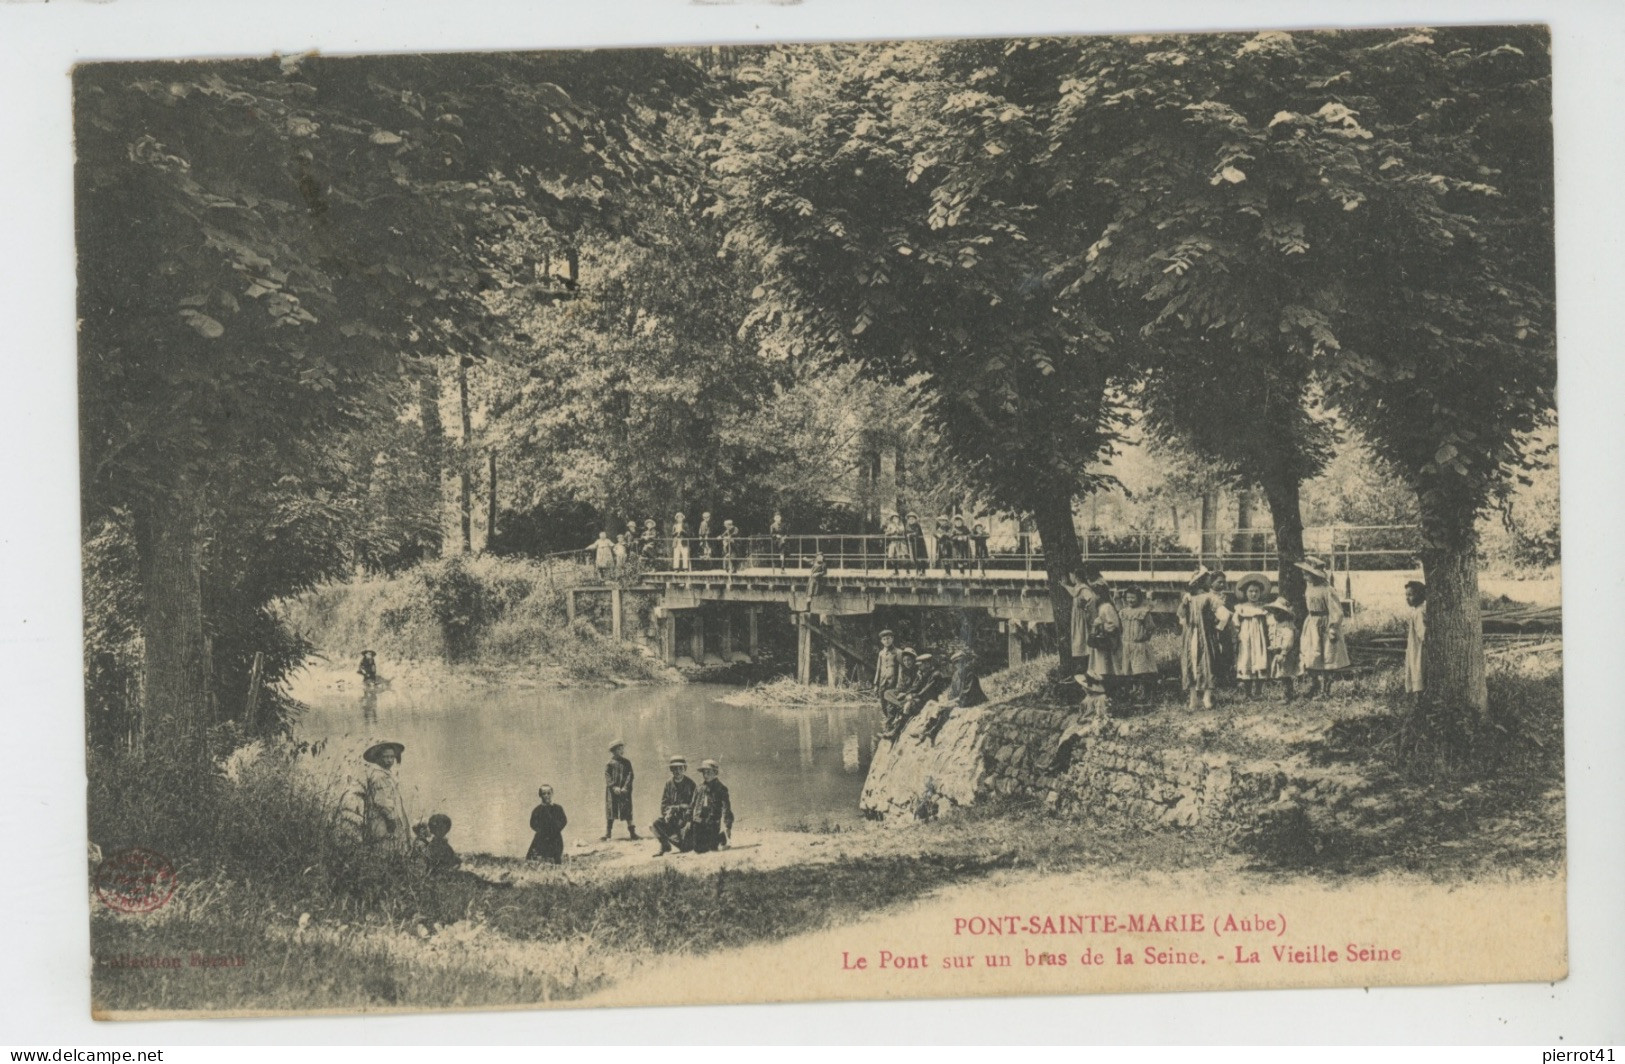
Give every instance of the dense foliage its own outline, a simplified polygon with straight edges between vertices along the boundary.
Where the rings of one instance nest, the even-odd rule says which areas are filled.
[[[633,52],[83,66],[77,75],[82,409],[90,699],[103,712],[139,691],[151,726],[180,737],[242,709],[256,651],[273,685],[303,653],[268,608],[277,599],[349,572],[396,570],[455,546],[538,551],[584,547],[600,529],[706,510],[758,532],[777,507],[796,529],[876,530],[881,511],[966,506],[1032,516],[1047,547],[1057,617],[1069,615],[1060,580],[1078,560],[1074,504],[1111,483],[1102,470],[1136,412],[1164,450],[1197,458],[1157,491],[1261,490],[1287,563],[1302,551],[1303,485],[1338,460],[1341,425],[1403,482],[1402,499],[1369,498],[1371,513],[1414,513],[1425,530],[1433,674],[1451,701],[1484,706],[1476,585],[1477,525],[1537,459],[1530,442],[1551,419],[1553,384],[1549,46],[1538,27],[789,47],[738,53]],[[449,635],[467,612],[451,571],[433,570]],[[1555,557],[1555,527],[1515,541],[1522,556]]]

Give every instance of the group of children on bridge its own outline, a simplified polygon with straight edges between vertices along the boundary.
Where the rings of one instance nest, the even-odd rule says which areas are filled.
[[[684,512],[675,513],[669,526],[663,531],[654,518],[645,519],[641,531],[636,520],[628,520],[624,530],[612,539],[605,528],[588,548],[601,581],[627,576],[657,568],[662,560],[669,557],[671,570],[720,569],[729,573],[737,571],[743,557],[749,552],[743,534],[732,519],[724,519],[719,526],[714,526],[711,512],[705,511],[692,529]],[[789,538],[780,512],[775,511],[765,543],[759,536],[755,548],[768,547],[782,568],[786,567]]]
[[[987,570],[989,533],[984,523],[978,522],[971,526],[961,514],[941,514],[935,520],[934,534],[929,538],[918,514],[911,512],[904,517],[892,511],[886,514],[883,525],[887,565],[893,576],[906,571],[914,571],[922,575],[933,565],[949,575],[956,570],[968,575],[973,567],[984,577]]]
[[[637,520],[627,521],[624,531],[612,538],[606,529],[586,548],[602,581],[652,570],[669,557],[671,571],[687,572],[699,569],[719,569],[732,575],[748,556],[767,557],[779,571],[787,571],[793,552],[799,569],[803,556],[791,550],[791,540],[781,512],[775,510],[765,536],[746,536],[730,518],[715,526],[708,510],[693,527],[683,512],[677,512],[664,530],[654,518],[645,519],[640,530]],[[984,522],[969,523],[963,515],[944,513],[935,518],[934,528],[929,534],[918,513],[887,512],[883,520],[884,556],[892,575],[915,571],[923,576],[932,566],[950,574],[987,573],[989,532]]]

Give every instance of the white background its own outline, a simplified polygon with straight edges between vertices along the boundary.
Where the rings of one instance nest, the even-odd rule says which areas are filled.
[[[1333,1042],[1501,1042],[1571,1046],[1625,1041],[1625,709],[1622,530],[1620,207],[1625,6],[1602,2],[1313,4],[1275,0],[1232,3],[1046,4],[1021,0],[882,4],[813,0],[797,4],[367,2],[136,0],[0,3],[0,456],[0,691],[7,727],[0,739],[0,921],[0,1040],[15,1045],[286,1043],[829,1041]],[[332,53],[998,34],[1317,27],[1546,20],[1554,28],[1565,579],[1571,978],[1556,985],[1297,991],[644,1010],[538,1012],[107,1025],[90,1022],[85,874],[75,405],[70,65],[84,59],[236,56],[315,50]]]

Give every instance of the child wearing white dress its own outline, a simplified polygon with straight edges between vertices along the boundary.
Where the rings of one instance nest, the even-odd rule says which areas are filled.
[[[1407,695],[1414,702],[1420,702],[1424,691],[1424,671],[1423,654],[1426,635],[1425,603],[1427,590],[1424,582],[1413,580],[1405,583],[1405,593],[1407,608],[1405,616],[1407,637],[1405,660],[1405,678]]]
[[[1309,583],[1305,593],[1307,614],[1303,622],[1299,644],[1299,674],[1309,676],[1309,697],[1329,697],[1335,675],[1351,666],[1346,644],[1342,635],[1343,609],[1327,570],[1318,561],[1308,560],[1295,564],[1307,574]]]
[[[1269,678],[1269,613],[1264,604],[1269,585],[1268,579],[1261,574],[1249,574],[1237,582],[1236,589],[1244,598],[1232,610],[1236,623],[1235,647],[1236,651],[1236,677],[1242,686],[1244,697],[1253,698],[1259,694],[1261,683]]]
[[[1295,613],[1287,599],[1282,596],[1265,605],[1269,615],[1269,675],[1271,679],[1280,680],[1284,686],[1284,702],[1291,702],[1294,698],[1294,677],[1297,671],[1296,653],[1297,649],[1297,633]]]

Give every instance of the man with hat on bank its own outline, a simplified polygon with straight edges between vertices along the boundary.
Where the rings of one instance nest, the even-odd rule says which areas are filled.
[[[686,775],[687,760],[680,756],[673,756],[669,762],[671,777],[664,786],[660,804],[660,816],[651,827],[661,846],[655,856],[664,856],[674,848],[681,852],[691,848],[689,829],[697,786],[694,780]]]
[[[728,788],[720,782],[718,764],[713,760],[707,759],[701,762],[702,783],[697,787],[691,810],[692,849],[696,853],[707,853],[727,846],[734,820]]]
[[[639,840],[633,820],[632,790],[634,775],[632,763],[623,755],[625,743],[617,739],[610,747],[611,758],[606,765],[605,776],[606,830],[600,841],[607,841],[611,838],[614,822],[622,819],[627,825],[630,840]]]
[[[951,685],[952,675],[933,653],[923,652],[916,657],[917,673],[913,686],[902,692],[904,696],[896,712],[887,714],[887,723],[879,738],[886,739],[896,739],[914,716],[921,712],[923,708],[943,695]]]
[[[411,849],[413,842],[412,826],[399,785],[392,771],[404,756],[404,744],[393,741],[377,741],[368,746],[361,756],[367,765],[363,779],[345,798],[341,806],[341,816],[352,834],[367,844],[384,849],[406,852]]]
[[[894,645],[895,633],[890,629],[883,629],[879,634],[881,648],[878,653],[873,685],[874,692],[879,700],[882,713],[886,712],[887,706],[886,693],[897,690],[901,685],[902,673],[902,652]]]

